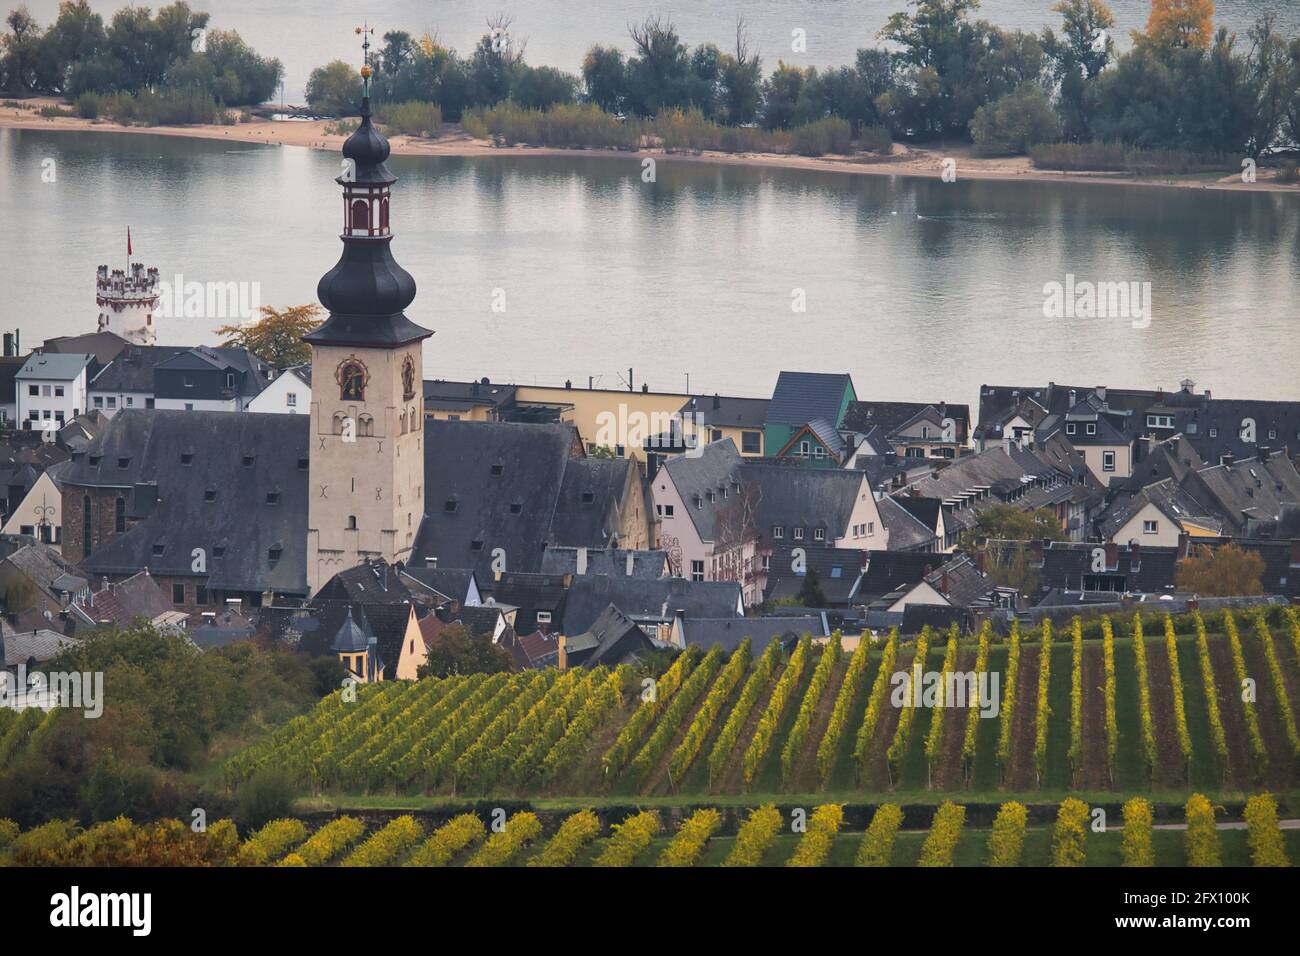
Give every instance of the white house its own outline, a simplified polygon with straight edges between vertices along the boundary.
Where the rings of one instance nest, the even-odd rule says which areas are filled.
[[[26,430],[40,430],[43,422],[53,422],[60,427],[87,409],[87,370],[93,356],[81,354],[33,353],[15,376],[17,415]]]
[[[34,537],[57,550],[61,542],[62,516],[62,493],[56,476],[59,468],[56,466],[40,475],[28,493],[14,510],[0,531],[4,535],[22,535]]]
[[[286,414],[310,414],[311,402],[311,365],[305,365],[284,370],[273,382],[247,404],[246,410],[252,412]]]

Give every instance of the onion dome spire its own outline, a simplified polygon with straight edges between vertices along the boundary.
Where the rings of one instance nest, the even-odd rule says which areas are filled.
[[[370,103],[369,37],[374,28],[355,28],[363,39],[362,95],[359,126],[343,144],[343,171],[336,179],[343,191],[344,228],[341,237],[345,247],[339,262],[318,282],[317,295],[331,316],[320,328],[304,337],[305,342],[393,348],[433,334],[411,322],[403,313],[416,296],[415,280],[394,260],[390,248],[390,191],[396,179],[384,164],[390,154],[389,142],[373,124]]]

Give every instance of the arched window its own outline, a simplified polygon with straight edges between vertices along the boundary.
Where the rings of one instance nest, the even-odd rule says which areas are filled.
[[[406,434],[408,430],[407,414],[404,410],[399,417],[399,434]]]
[[[352,220],[351,225],[353,230],[363,230],[368,232],[370,228],[370,222],[369,205],[365,200],[361,199],[353,200],[352,207]]]
[[[380,207],[380,231],[387,232],[389,228],[389,199],[386,197],[381,200]]]
[[[364,365],[356,359],[349,359],[342,363],[337,371],[336,376],[340,389],[340,396],[343,401],[363,402],[365,398],[365,391],[368,375]]]
[[[344,423],[347,416],[342,412],[336,412],[333,417],[333,434],[338,435],[342,435],[344,428]]]
[[[374,433],[374,418],[368,414],[362,414],[358,420],[358,432],[361,437],[373,437]]]

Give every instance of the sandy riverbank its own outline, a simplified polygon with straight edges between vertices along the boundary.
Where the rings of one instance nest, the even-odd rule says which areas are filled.
[[[860,175],[880,175],[940,178],[946,157],[956,159],[958,179],[998,181],[1010,180],[1246,191],[1300,192],[1300,186],[1275,182],[1272,170],[1260,169],[1256,183],[1243,183],[1239,174],[1216,177],[1209,175],[1136,179],[1123,173],[1062,172],[1035,168],[1027,157],[987,158],[973,156],[968,146],[945,149],[925,149],[896,144],[894,156],[886,158],[845,157],[841,156],[811,157],[761,153],[732,154],[712,152],[667,154],[661,149],[646,149],[635,152],[600,149],[572,149],[522,146],[498,147],[466,135],[457,127],[448,127],[439,137],[431,139],[395,136],[390,139],[393,154],[466,157],[509,154],[539,156],[562,156],[604,154],[626,157],[656,156],[675,161],[781,168]],[[37,111],[44,105],[67,105],[55,98],[31,98],[18,107],[0,107],[0,127],[39,130],[132,133],[227,140],[338,151],[346,137],[325,132],[330,121],[272,121],[259,119],[235,125],[195,125],[179,127],[139,127],[73,117],[41,117]]]

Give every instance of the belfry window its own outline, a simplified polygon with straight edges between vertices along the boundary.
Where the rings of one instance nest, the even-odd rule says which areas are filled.
[[[379,225],[380,231],[386,233],[389,228],[389,199],[386,197],[380,201],[380,218]]]
[[[364,199],[357,199],[352,202],[351,211],[351,227],[354,231],[361,230],[368,232],[370,228],[370,217],[369,204]]]

